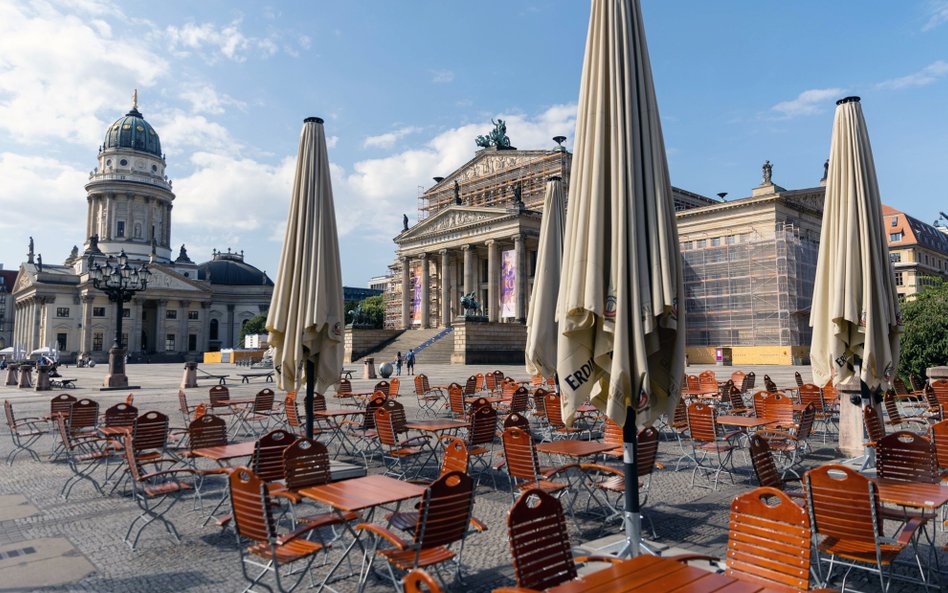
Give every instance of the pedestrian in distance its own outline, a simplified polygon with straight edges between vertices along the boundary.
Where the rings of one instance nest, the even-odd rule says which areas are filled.
[[[409,375],[414,375],[415,355],[412,349],[410,349],[407,354],[405,358],[407,373]]]
[[[396,376],[400,376],[404,359],[400,351],[398,351],[396,357],[395,364],[396,372]]]

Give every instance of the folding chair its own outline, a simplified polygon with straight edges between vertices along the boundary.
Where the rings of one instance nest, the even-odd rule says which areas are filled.
[[[87,398],[84,398],[73,403],[69,410],[67,417],[68,427],[73,434],[81,434],[94,432],[95,428],[98,423],[99,411],[99,406],[97,402]]]
[[[365,406],[365,413],[357,420],[342,420],[339,430],[346,431],[340,435],[344,443],[351,443],[353,447],[362,457],[364,463],[368,465],[368,458],[373,456],[379,452],[377,427],[374,411],[385,403],[387,399],[383,394],[377,393]],[[354,443],[350,438],[355,439]]]
[[[781,454],[783,461],[781,465],[783,475],[789,472],[795,475],[799,475],[794,468],[801,463],[809,451],[808,440],[816,414],[816,410],[813,404],[809,403],[801,413],[799,423],[795,432],[771,430],[766,428],[759,430],[757,434],[767,440],[771,450]]]
[[[594,562],[618,563],[623,560],[613,557],[574,557],[561,502],[542,489],[529,489],[522,493],[511,508],[507,517],[508,535],[516,583],[520,590],[542,591],[577,579],[577,563]]]
[[[503,402],[499,402],[496,407],[498,413],[506,415],[512,413],[524,414],[528,411],[530,392],[525,386],[519,386],[512,392],[509,404]]]
[[[887,425],[899,427],[900,430],[909,430],[913,427],[924,432],[928,431],[930,424],[927,418],[918,416],[904,417],[901,415],[895,395],[893,391],[887,390],[883,397],[883,404],[888,416]]]
[[[754,389],[756,380],[756,374],[752,371],[745,375],[744,380],[741,386],[742,393],[749,393]]]
[[[432,416],[436,411],[437,404],[441,401],[441,395],[440,391],[432,390],[428,384],[427,376],[423,374],[419,374],[414,377],[415,392],[419,408],[419,414],[425,416]]]
[[[405,478],[409,471],[414,469],[423,454],[427,453],[427,439],[423,437],[418,437],[402,442],[398,428],[397,419],[390,406],[382,405],[374,409],[375,425],[382,454],[382,460],[386,467],[385,475],[393,476],[400,479]]]
[[[808,471],[804,476],[810,520],[820,565],[826,562],[829,566],[822,572],[824,582],[830,583],[836,564],[846,567],[841,590],[846,591],[846,581],[853,568],[877,573],[882,591],[887,591],[893,577],[927,585],[927,580],[915,544],[916,532],[921,525],[915,520],[908,521],[901,529],[896,538],[883,537],[883,519],[876,485],[872,480],[845,466],[829,464]],[[917,581],[893,573],[892,568],[896,559],[911,544],[920,577]]]
[[[587,440],[591,435],[589,429],[582,429],[575,426],[567,426],[563,420],[560,396],[555,393],[547,393],[544,397],[544,403],[547,421],[546,426],[547,440],[553,441],[558,439],[577,438],[582,438],[585,433]]]
[[[572,485],[568,475],[569,471],[581,471],[580,464],[569,464],[554,468],[550,467],[540,467],[533,439],[529,432],[516,428],[508,428],[503,432],[502,439],[507,472],[511,488],[511,496],[515,501],[520,492],[532,489],[538,489],[560,496],[569,490]],[[552,481],[560,475],[565,475],[567,479],[566,483]]]
[[[448,396],[449,410],[452,417],[456,419],[466,419],[467,415],[467,406],[465,405],[463,389],[458,383],[451,383],[448,387]]]
[[[610,510],[603,523],[616,519],[622,520],[624,513],[623,503],[625,495],[625,474],[623,470],[615,467],[594,463],[580,465],[584,472],[593,477],[593,486],[605,493]],[[647,427],[638,433],[636,439],[637,464],[636,464],[639,481],[639,496],[642,507],[646,504],[650,490],[652,475],[656,468],[665,468],[662,464],[656,462],[658,450],[659,432],[655,427]],[[654,526],[648,516],[641,513],[649,522],[653,537],[657,537]],[[614,501],[609,499],[610,494],[614,496]],[[613,426],[619,426],[613,422]]]
[[[167,416],[157,411],[149,411],[139,416],[136,420],[131,434],[132,438],[131,442],[136,460],[141,463],[161,458],[164,453],[167,443],[169,420]],[[124,467],[122,477],[114,483],[110,493],[114,491],[129,478],[128,467]]]
[[[805,509],[779,489],[762,487],[735,497],[731,503],[725,572],[727,576],[748,584],[755,590],[766,587],[768,591],[809,591],[815,571],[811,567],[812,552],[810,519]],[[718,564],[722,561],[712,556],[686,554],[669,558],[677,561],[703,560]]]
[[[6,458],[7,465],[11,465],[18,454],[25,451],[36,461],[40,461],[39,455],[30,447],[48,432],[39,426],[43,419],[36,417],[27,417],[16,420],[10,400],[4,400],[6,422],[11,435],[13,448]]]
[[[393,398],[399,396],[400,383],[400,379],[396,377],[397,378],[391,378],[389,382],[389,388],[388,397]]]
[[[475,375],[472,375],[467,378],[463,390],[464,396],[468,397],[473,396],[476,392],[476,385],[477,379]]]
[[[461,581],[461,557],[465,540],[468,534],[474,503],[474,486],[471,477],[459,472],[451,472],[439,478],[427,488],[419,505],[417,522],[414,528],[411,541],[406,541],[382,525],[365,523],[358,525],[356,529],[370,532],[375,540],[374,553],[384,559],[392,584],[396,589],[400,589],[400,581],[394,570],[407,571],[419,568],[437,567],[446,562],[453,561],[455,565],[455,579]],[[378,547],[383,541],[392,547]],[[451,549],[454,544],[458,544],[458,552]]]
[[[798,388],[803,387],[804,383],[802,376],[798,371],[795,371],[794,376],[796,384]]]
[[[437,582],[422,569],[414,569],[407,573],[403,579],[402,586],[405,593],[443,593],[443,591]]]
[[[822,428],[821,432],[824,444],[830,429],[834,432],[838,433],[838,427],[834,422],[837,418],[835,411],[831,409],[824,398],[823,391],[820,387],[814,384],[805,383],[799,386],[798,391],[800,395],[800,402],[804,405],[812,404],[816,411],[815,422],[821,424]]]
[[[255,437],[259,436],[263,432],[267,430],[272,419],[278,415],[273,408],[275,394],[273,390],[268,388],[264,388],[255,395],[253,404],[237,412],[237,421],[234,426],[235,435],[240,427],[246,429],[247,433]]]
[[[92,434],[74,434],[68,429],[66,417],[60,415],[55,418],[62,442],[62,451],[73,475],[68,478],[61,489],[60,494],[62,498],[67,500],[72,490],[79,481],[84,480],[92,484],[96,491],[101,495],[103,494],[100,482],[91,476],[98,467],[106,467],[104,463],[112,454],[106,439]]]
[[[184,391],[179,389],[178,394],[179,411],[181,412],[182,418],[185,426],[189,425],[193,419],[193,413],[196,407],[188,404],[186,395]]]
[[[882,438],[876,445],[876,466],[878,478],[911,484],[916,483],[937,484],[941,481],[936,454],[933,444],[928,438],[909,431],[898,431]],[[882,512],[883,518],[903,522],[914,518],[919,522],[930,546],[934,547],[933,535],[927,530],[927,523],[936,519],[935,514],[913,509],[903,508],[899,510],[883,507]]]
[[[475,409],[470,415],[470,426],[467,431],[466,445],[470,459],[470,473],[475,479],[475,487],[479,482],[480,476],[485,472],[490,472],[493,454],[493,443],[495,438],[497,423],[497,412],[489,404]],[[496,488],[493,475],[490,476]]]
[[[228,388],[224,385],[213,385],[209,390],[209,400],[212,413],[223,417],[235,415],[233,408],[225,402],[230,401],[230,393]]]
[[[390,383],[385,380],[381,380],[374,386],[373,392],[382,392],[387,398],[389,395],[390,387]]]
[[[138,413],[137,408],[132,405],[122,402],[120,402],[106,409],[104,416],[104,425],[107,427],[121,427],[134,428]]]
[[[151,459],[147,461],[140,461],[135,455],[132,436],[127,434],[124,438],[125,459],[128,465],[128,474],[132,488],[130,493],[141,511],[130,525],[123,540],[133,551],[144,529],[154,521],[160,521],[176,542],[180,543],[180,538],[174,524],[164,517],[174,506],[182,495],[194,489],[193,485],[177,476],[196,474],[192,468],[162,469],[150,472],[144,472],[144,465],[152,465],[160,467],[165,464],[174,465],[178,460],[167,458]]]
[[[351,381],[347,379],[341,379],[336,389],[336,392],[333,397],[339,400],[341,405],[357,406],[360,404],[353,395]]]
[[[692,476],[692,487],[694,487],[697,474],[700,470],[707,475],[713,474],[713,481],[709,476],[710,488],[716,490],[719,477],[722,472],[727,473],[733,483],[733,467],[732,456],[736,446],[730,440],[736,437],[740,437],[742,433],[738,431],[725,434],[720,438],[716,418],[716,413],[714,408],[700,402],[695,402],[688,406],[688,420],[692,443],[693,455],[695,466]],[[729,465],[730,469],[725,468]]]
[[[244,577],[250,583],[244,592],[252,591],[259,582],[268,590],[273,589],[260,581],[271,573],[278,591],[285,592],[293,591],[309,573],[317,553],[325,550],[323,543],[310,541],[304,537],[311,531],[318,528],[319,524],[305,524],[301,528],[286,534],[279,534],[273,517],[270,493],[266,482],[245,467],[238,467],[231,474],[229,480],[230,496],[237,535],[241,542],[240,549],[241,566]],[[300,567],[283,575],[281,568],[296,563],[303,563]],[[287,587],[283,581],[288,578],[290,583]]]
[[[294,529],[299,523],[333,528],[333,539],[329,542],[323,542],[328,545],[338,537],[335,526],[360,519],[361,515],[356,512],[345,512],[340,515],[335,512],[326,512],[296,517],[295,506],[308,500],[299,493],[302,489],[329,483],[331,479],[331,464],[328,450],[323,443],[305,438],[299,438],[283,450],[284,488],[272,493],[277,497],[286,499],[291,503],[290,511]]]
[[[73,403],[77,402],[77,398],[68,394],[63,393],[50,399],[50,412],[46,419],[55,423],[56,417],[61,415],[68,416],[69,411]]]
[[[802,482],[802,478],[798,476],[791,478],[784,477],[778,470],[769,446],[768,441],[758,434],[754,434],[749,436],[749,446],[751,461],[759,486],[778,489],[785,492],[786,484],[792,481]],[[802,493],[788,493],[788,495],[797,499],[801,505],[805,504]]]

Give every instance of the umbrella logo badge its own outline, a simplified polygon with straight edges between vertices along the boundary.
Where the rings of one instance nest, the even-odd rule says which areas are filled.
[[[617,305],[617,300],[615,296],[609,296],[606,300],[605,306],[604,317],[611,319],[614,319],[616,315]]]
[[[340,336],[342,335],[342,326],[341,322],[336,322],[333,326],[332,331],[333,335]]]
[[[648,395],[646,391],[643,387],[640,391],[639,399],[636,407],[639,412],[646,407],[648,403],[649,399]]]
[[[884,370],[883,375],[887,382],[891,382],[894,376],[894,370],[893,365],[890,361],[886,366]]]
[[[859,321],[859,326],[863,327],[866,326],[867,314],[865,310],[864,309],[861,313]]]
[[[838,367],[842,368],[846,362],[845,356],[841,355],[835,359],[835,363],[836,363]]]

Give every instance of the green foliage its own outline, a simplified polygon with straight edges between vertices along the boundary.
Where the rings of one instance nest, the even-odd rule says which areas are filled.
[[[373,328],[383,328],[385,313],[385,308],[383,294],[366,298],[362,302],[362,309],[367,314],[368,322]]]
[[[351,300],[347,300],[344,302],[345,322],[346,325],[353,323],[351,312],[355,310],[358,305],[359,305],[360,301]]]
[[[244,338],[248,335],[263,334],[267,333],[266,326],[267,313],[264,312],[248,320],[242,327],[240,333],[240,344],[244,344]]]
[[[912,300],[905,302],[902,306],[904,330],[900,343],[901,350],[899,367],[902,374],[912,373],[922,377],[926,377],[926,369],[935,366],[948,365],[948,283],[938,278],[929,278],[932,285],[927,287]]]

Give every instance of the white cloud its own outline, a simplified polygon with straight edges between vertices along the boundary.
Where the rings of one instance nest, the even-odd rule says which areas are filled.
[[[5,152],[0,154],[0,177],[3,181],[3,190],[0,194],[0,209],[4,214],[0,219],[0,252],[14,259],[6,262],[9,270],[23,260],[29,234],[37,234],[36,251],[43,254],[46,263],[61,263],[69,253],[71,246],[82,242],[83,224],[76,221],[85,221],[87,205],[82,188],[88,181],[89,173],[47,157],[21,155]]]
[[[64,14],[50,4],[0,3],[0,131],[7,131],[16,141],[26,144],[40,144],[65,141],[94,146],[101,141],[103,131],[110,120],[101,119],[98,114],[104,112],[111,118],[119,112],[115,99],[129,96],[133,88],[146,89],[153,86],[169,67],[162,56],[151,51],[137,40],[130,41],[113,36],[111,27],[103,21]],[[100,7],[99,3],[87,2],[81,6],[91,11]]]
[[[923,26],[921,31],[929,31],[948,21],[948,0],[935,0],[929,2],[928,10],[929,14],[929,18]]]
[[[227,94],[218,93],[211,84],[203,83],[199,83],[194,85],[189,85],[180,93],[180,97],[191,104],[191,111],[194,113],[206,113],[218,115],[225,113],[227,107],[236,107],[239,109],[246,109],[246,103],[235,99]]]
[[[272,39],[247,36],[240,29],[241,21],[237,20],[227,25],[219,26],[212,23],[195,24],[187,23],[182,26],[168,26],[165,30],[165,35],[171,45],[171,50],[180,56],[190,55],[192,51],[201,55],[207,61],[213,64],[220,55],[235,62],[244,62],[250,54],[260,57],[270,57],[277,53],[278,49],[277,45]]]
[[[192,149],[196,149],[223,154],[237,154],[243,147],[240,143],[233,139],[229,131],[223,126],[206,118],[202,115],[191,115],[179,110],[166,113],[157,113],[151,120],[155,128],[159,131],[163,150],[172,155],[185,153]]]
[[[395,131],[367,137],[363,142],[363,148],[375,147],[380,148],[388,148],[392,146],[399,140],[404,137],[422,130],[417,127],[403,127]]]
[[[338,143],[339,137],[334,135],[326,138],[327,148],[331,149],[336,147],[337,143]]]
[[[432,83],[437,84],[446,84],[451,82],[454,80],[455,76],[454,72],[450,70],[444,69],[439,69],[435,70],[431,70],[432,78]]]
[[[826,88],[824,89],[812,89],[801,92],[795,99],[778,103],[770,108],[772,110],[787,118],[822,113],[824,106],[834,99],[840,98],[846,89],[838,88]]]
[[[948,62],[938,60],[916,72],[905,76],[881,82],[877,86],[878,88],[895,90],[904,88],[913,87],[925,86],[934,82],[948,73]]]

